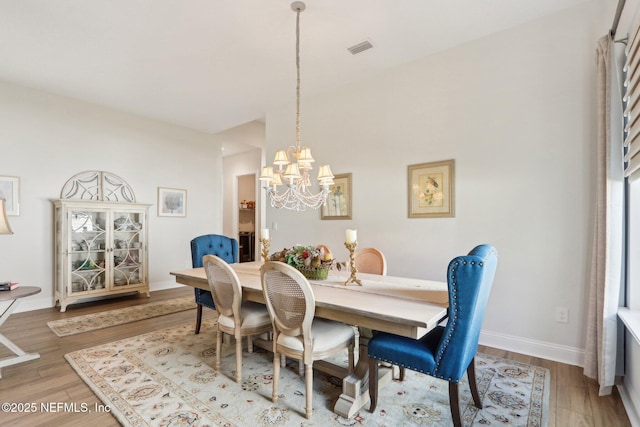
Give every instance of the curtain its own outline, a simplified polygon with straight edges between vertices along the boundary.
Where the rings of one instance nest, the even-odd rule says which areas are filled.
[[[600,386],[599,395],[610,394],[615,381],[618,343],[618,324],[617,313],[624,277],[624,193],[622,133],[623,125],[622,98],[612,40],[609,34],[598,40],[596,51],[597,75],[597,117],[595,211],[595,222],[593,231],[592,260],[588,303],[584,371],[585,375],[598,381]]]

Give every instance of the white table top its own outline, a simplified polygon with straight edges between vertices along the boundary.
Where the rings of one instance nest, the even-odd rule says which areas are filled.
[[[349,276],[347,272],[330,271],[328,279],[319,281],[310,280],[316,301],[316,316],[323,317],[369,328],[417,338],[423,335],[437,325],[446,315],[448,303],[447,284],[442,282],[358,273],[358,278],[362,280],[363,286],[353,285],[343,286]],[[263,262],[252,262],[231,264],[241,282],[245,299],[264,303],[259,269]],[[204,289],[208,289],[206,274],[203,268],[171,272],[177,282]]]
[[[0,301],[6,301],[13,300],[33,295],[41,292],[41,288],[34,286],[19,286],[13,290],[9,291],[0,291]]]

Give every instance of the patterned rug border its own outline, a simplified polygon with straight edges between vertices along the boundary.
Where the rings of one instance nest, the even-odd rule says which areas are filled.
[[[550,371],[542,367],[483,353],[478,353],[476,372],[478,376],[478,386],[481,397],[485,405],[485,409],[479,410],[472,404],[464,405],[463,401],[470,401],[470,396],[461,397],[461,409],[465,408],[462,415],[463,425],[467,426],[511,424],[508,419],[500,419],[500,414],[492,422],[485,417],[496,414],[483,413],[487,410],[492,411],[491,407],[495,407],[495,402],[502,400],[507,407],[522,405],[517,391],[514,398],[494,386],[490,392],[491,383],[498,377],[510,377],[517,378],[523,368],[527,367],[532,371],[531,388],[531,398],[527,407],[528,412],[527,421],[519,426],[534,427],[545,427],[549,423]],[[193,326],[186,323],[131,337],[65,354],[65,358],[77,374],[97,396],[104,403],[110,407],[112,413],[123,426],[160,425],[161,419],[155,417],[151,420],[145,418],[137,412],[137,406],[140,402],[130,402],[124,399],[120,393],[112,389],[110,382],[113,378],[93,378],[97,375],[92,372],[91,364],[80,354],[87,351],[94,351],[103,355],[115,352],[122,356],[118,348],[126,342],[131,340],[142,341],[163,341],[162,335],[170,335],[170,331],[187,332],[193,333]],[[180,382],[176,384],[169,378],[155,371],[158,367],[153,367],[149,365],[155,373],[151,376],[171,393],[182,398],[186,405],[200,412],[201,418],[189,419],[199,426],[222,425],[235,425],[225,418],[230,414],[223,415],[212,407],[205,405],[204,401],[194,395],[195,389],[181,388],[187,385]],[[325,421],[341,426],[372,425],[386,426],[391,414],[380,408],[380,403],[375,415],[387,418],[382,424],[377,424],[373,418],[374,414],[369,413],[365,407],[360,410],[364,415],[365,419],[357,413],[352,419],[348,420],[333,414],[331,419],[323,418],[318,418],[318,413],[310,422],[302,417],[303,410],[298,408],[302,422],[299,426],[325,425]],[[219,375],[227,383],[220,388],[239,386],[228,376],[232,374],[232,367],[225,365],[225,360],[230,360],[235,367],[235,357],[231,355],[223,355],[223,366],[220,374],[213,372],[214,376]],[[411,407],[423,404],[405,402],[402,396],[405,391],[401,390],[395,397],[387,396],[387,406],[398,405],[397,399],[410,405],[402,407],[406,415],[408,407],[412,411],[422,411],[430,409],[430,403],[426,401],[426,407]],[[216,347],[212,342],[203,353],[198,353],[200,357],[209,357],[209,361],[202,360],[197,364],[200,370],[196,373],[202,378],[210,378],[210,374],[204,373],[201,369],[208,365],[212,365],[215,354],[211,346]],[[404,426],[411,425],[443,425],[438,422],[432,424],[427,418],[407,420],[395,419]],[[271,424],[277,420],[273,413],[279,409],[272,406],[269,410],[268,416],[263,418],[268,420],[268,425],[282,425],[279,423]],[[505,365],[499,372],[493,369],[485,369],[480,367],[488,363],[501,364]],[[126,357],[127,363],[143,363],[144,359],[137,360],[137,351]],[[215,320],[207,319],[204,323],[207,330],[213,329]],[[411,375],[424,376],[412,371],[407,371],[409,376],[404,383],[413,380],[422,381],[417,378],[411,378]],[[188,419],[177,419],[184,417],[172,414],[171,422],[184,422]],[[288,367],[297,378],[297,362]],[[242,386],[243,391],[247,385],[256,385],[252,380],[245,380]],[[167,350],[163,345],[157,355],[164,356]],[[315,385],[314,379],[314,408],[317,408]],[[439,402],[445,404],[448,413],[448,397],[444,397],[446,401]],[[178,369],[181,378],[188,373]],[[270,400],[268,393],[262,393],[262,397]],[[204,336],[201,334],[193,336],[203,340]],[[112,364],[110,369],[121,369]],[[443,393],[446,388],[446,382],[438,381],[444,384]],[[317,424],[320,419],[324,420],[322,424]],[[212,370],[211,366],[207,366],[207,370]],[[502,384],[509,386],[509,382]],[[244,426],[244,422],[237,425]],[[284,412],[290,412],[289,408]]]
[[[194,300],[193,296],[148,303],[90,314],[61,319],[47,322],[47,326],[59,337],[63,337],[97,330],[141,320],[178,312],[196,308],[196,304]]]

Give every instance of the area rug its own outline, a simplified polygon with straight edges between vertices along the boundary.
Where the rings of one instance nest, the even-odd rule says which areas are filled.
[[[272,377],[272,353],[257,348],[253,354],[243,353],[243,383],[234,382],[235,358],[233,351],[226,352],[219,372],[212,368],[215,362],[215,339],[212,326],[196,336],[190,323],[67,354],[65,358],[123,426],[171,426],[175,425],[212,426],[451,426],[448,396],[448,383],[408,370],[404,381],[393,381],[380,390],[377,410],[372,414],[364,407],[349,420],[332,413],[332,408],[341,392],[341,380],[316,371],[313,386],[313,417],[308,421],[304,416],[304,378],[297,374],[297,362],[288,362],[286,369],[281,369],[278,404],[271,403]],[[476,358],[479,392],[485,408],[478,411],[473,404],[466,382],[460,387],[464,426],[547,426],[550,373],[546,369],[479,353]],[[347,365],[346,353],[337,361]]]
[[[50,329],[59,337],[68,336],[136,321],[191,309],[196,308],[193,296],[179,298],[172,300],[162,301],[144,304],[123,308],[47,322]]]

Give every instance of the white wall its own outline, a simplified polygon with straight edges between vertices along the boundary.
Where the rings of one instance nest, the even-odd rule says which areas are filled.
[[[259,176],[263,155],[263,150],[265,139],[265,127],[263,122],[254,121],[215,135],[217,140],[226,142],[239,143],[255,147],[256,148],[239,154],[224,157],[223,162],[223,234],[237,238],[238,232],[239,205],[238,194],[238,177],[253,174]],[[263,216],[260,206],[261,193],[259,187],[259,183],[256,183],[255,194],[256,203],[255,219],[256,229],[260,228],[260,221]]]
[[[0,275],[4,278],[18,281],[24,285],[40,286],[43,293],[23,301],[19,309],[23,310],[53,306],[53,211],[51,201],[58,198],[63,185],[73,174],[88,170],[102,170],[118,174],[133,187],[138,203],[150,203],[149,230],[150,289],[154,290],[175,285],[174,278],[167,273],[172,270],[191,267],[189,240],[199,234],[222,231],[222,172],[222,161],[219,145],[211,135],[154,121],[61,97],[0,82],[0,151],[3,155],[0,175],[19,176],[21,186],[21,215],[8,218],[15,234],[0,236]],[[157,217],[157,190],[158,186],[187,189],[187,218]]]
[[[296,213],[267,209],[267,222],[272,228],[272,247],[285,247],[294,243],[327,244],[340,260],[348,256],[343,244],[346,228],[357,228],[359,245],[380,247],[388,259],[388,274],[444,280],[448,261],[481,243],[495,244],[501,257],[483,329],[483,343],[580,364],[584,340],[584,310],[589,267],[594,141],[594,49],[597,38],[593,33],[589,7],[585,5],[488,37],[389,71],[377,78],[351,85],[324,96],[302,99],[302,144],[311,146],[317,163],[330,163],[334,173],[353,173],[353,221],[321,221],[319,212]],[[407,169],[408,165],[449,159],[456,160],[456,218],[430,219],[407,219]],[[288,109],[268,112],[266,141],[268,162],[283,142],[294,138],[293,113]],[[569,308],[569,324],[556,323],[554,317],[556,306]]]

